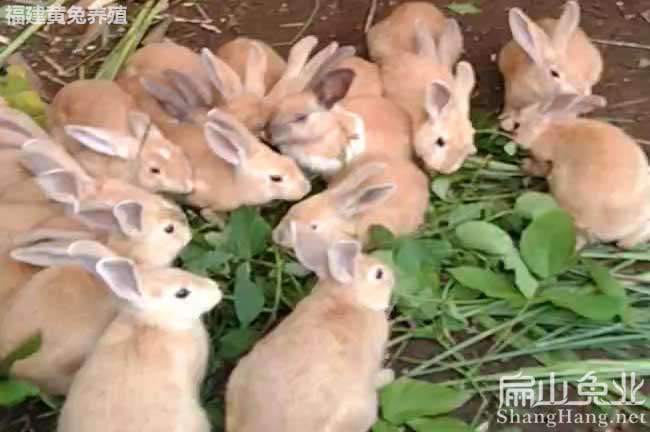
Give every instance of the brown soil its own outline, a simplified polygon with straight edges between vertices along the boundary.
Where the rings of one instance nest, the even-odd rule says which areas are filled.
[[[365,50],[363,28],[372,0],[234,0],[212,1],[173,1],[170,13],[177,17],[197,19],[202,17],[200,8],[212,17],[221,34],[204,29],[195,24],[174,22],[167,33],[172,40],[196,48],[218,45],[240,34],[264,40],[276,46],[283,54],[318,3],[320,7],[306,33],[318,35],[322,45],[335,39],[344,44],[352,44],[363,54]],[[650,17],[643,19],[642,13],[650,10],[650,0],[582,0],[582,26],[593,38],[601,40],[633,42],[646,48],[632,48],[599,44],[606,61],[605,75],[595,91],[607,97],[610,106],[600,115],[621,126],[633,136],[650,144]],[[456,16],[465,33],[466,56],[475,66],[478,76],[478,85],[474,100],[475,108],[496,112],[501,106],[501,81],[494,59],[499,49],[510,37],[505,12],[512,6],[520,6],[533,17],[558,16],[565,0],[478,0],[474,2],[483,11],[476,15]],[[109,50],[88,50],[80,54],[72,53],[80,29],[55,27],[38,34],[23,48],[22,53],[41,77],[47,94],[53,95],[63,82],[71,81],[81,76],[90,76]],[[44,406],[34,403],[13,412],[0,413],[0,430],[8,432],[21,431],[48,432],[53,429],[53,415],[43,414]],[[578,425],[549,428],[545,426],[518,425],[520,431],[558,431],[577,432],[603,430],[642,431],[641,425],[628,425],[621,429],[601,429]],[[375,20],[382,19],[398,1],[378,0]],[[457,413],[470,422],[479,404],[471,404]],[[416,344],[409,354],[431,356],[431,346]],[[15,33],[9,29],[0,28],[0,33],[5,36]],[[433,1],[439,7],[449,4],[449,0]],[[128,2],[131,13],[136,9],[137,3]],[[508,363],[508,370],[517,367],[521,363]],[[57,72],[60,68],[69,70],[68,75]],[[490,431],[506,428],[494,424]]]

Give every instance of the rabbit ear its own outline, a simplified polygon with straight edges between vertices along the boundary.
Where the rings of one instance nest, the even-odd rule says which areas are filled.
[[[230,66],[208,49],[204,47],[201,51],[201,60],[203,67],[207,74],[210,81],[219,92],[225,100],[230,100],[242,93],[243,89],[242,83],[240,78],[234,70]]]
[[[233,166],[239,167],[243,165],[246,159],[246,149],[242,145],[236,134],[230,131],[224,129],[214,122],[207,122],[204,127],[204,134],[208,145],[214,154]]]
[[[70,244],[68,251],[69,256],[86,269],[86,270],[96,274],[96,268],[97,264],[101,259],[115,256],[115,253],[103,245],[95,241],[89,240],[79,240]]]
[[[36,145],[31,145],[37,143],[30,141],[23,146],[23,150],[20,156],[20,161],[23,166],[35,176],[59,169],[64,169],[61,164],[54,156],[38,150],[34,151],[36,147],[43,147]]]
[[[61,170],[54,170],[36,176],[36,180],[38,184],[48,198],[57,202],[72,205],[74,209],[78,206],[81,196],[81,186],[78,177],[69,171]]]
[[[302,74],[306,84],[305,88],[313,88],[317,83],[321,81],[326,74],[337,68],[340,62],[355,55],[356,49],[352,46],[338,47],[337,43],[331,43],[330,45],[316,54],[305,67]]]
[[[144,229],[144,208],[142,204],[133,200],[126,200],[120,202],[113,207],[113,214],[119,225],[122,232],[129,237],[136,237],[143,234]]]
[[[332,108],[332,106],[345,97],[356,75],[352,69],[346,68],[342,68],[331,71],[324,75],[319,82],[314,85],[313,90],[321,105],[328,109]]]
[[[462,61],[457,64],[456,69],[455,85],[456,91],[455,98],[456,102],[465,106],[466,110],[469,111],[470,101],[471,95],[476,83],[476,80],[474,70],[472,66],[469,62]]]
[[[351,217],[369,210],[376,207],[386,200],[397,188],[394,183],[386,183],[366,187],[342,197],[338,201],[337,210],[343,217]]]
[[[306,268],[316,273],[319,278],[326,278],[329,274],[328,251],[327,253],[328,246],[327,242],[319,235],[315,232],[302,224],[292,221],[290,224],[290,230],[292,238],[292,242],[298,261]]]
[[[162,136],[162,134],[155,124],[151,120],[151,119],[146,113],[139,111],[130,111],[127,115],[131,135],[135,138],[140,145],[146,139],[150,137],[153,138]]]
[[[60,240],[56,241],[47,241],[26,247],[17,248],[11,251],[10,255],[14,260],[41,267],[51,267],[74,263],[74,259],[69,256],[68,249],[71,241]]]
[[[605,107],[607,103],[606,99],[604,97],[596,95],[589,95],[585,96],[570,94],[563,94],[555,97],[555,98],[544,110],[545,113],[558,117],[573,117],[582,115],[590,112],[596,109]]]
[[[461,55],[463,48],[463,36],[458,22],[454,19],[448,19],[443,30],[438,39],[437,49],[438,59],[442,64],[452,67]]]
[[[379,162],[370,162],[359,167],[346,176],[344,180],[333,188],[331,192],[340,197],[346,195],[355,191],[363,182],[387,169],[387,164]]]
[[[33,138],[40,139],[49,139],[48,134],[26,114],[20,111],[6,107],[0,107],[0,146],[20,147],[28,140]]]
[[[141,78],[140,82],[142,86],[150,96],[154,98],[165,111],[165,112],[178,120],[184,121],[189,116],[190,108],[181,94],[175,89],[162,85],[155,81],[147,78]]]
[[[109,208],[101,208],[85,209],[79,210],[74,213],[74,216],[80,220],[85,224],[96,229],[114,232],[121,232],[121,227],[114,214],[113,209]]]
[[[553,33],[552,42],[555,49],[559,52],[566,50],[569,42],[578,28],[580,20],[580,5],[575,1],[569,0],[566,4],[562,15],[557,24]]]
[[[254,40],[251,45],[252,48],[249,50],[246,65],[244,87],[247,92],[257,97],[262,98],[266,92],[265,78],[268,67],[268,61],[266,53],[261,45]]]
[[[353,281],[355,273],[355,266],[357,258],[361,251],[361,247],[359,243],[355,241],[339,241],[334,244],[327,250],[328,268],[333,279],[342,284],[347,284]]]
[[[512,34],[515,40],[519,45],[529,56],[535,64],[542,65],[545,63],[544,50],[550,48],[550,39],[542,29],[536,24],[520,9],[515,7],[509,10],[509,22]]]
[[[417,19],[415,22],[415,42],[416,52],[418,55],[433,59],[434,62],[439,63],[438,50],[435,41],[431,32],[421,19]]]
[[[124,159],[131,159],[133,154],[137,153],[137,149],[132,149],[134,144],[140,146],[137,142],[130,137],[117,134],[112,131],[106,129],[87,126],[75,125],[67,125],[63,128],[67,134],[88,148],[99,153]]]
[[[137,304],[142,299],[139,277],[133,261],[120,257],[107,257],[98,261],[95,268],[96,272],[117,297]]]
[[[429,85],[426,90],[425,101],[425,109],[431,119],[435,121],[440,118],[450,104],[452,96],[452,92],[448,85],[441,81],[435,81]]]
[[[208,85],[200,81],[194,79],[190,76],[176,70],[170,69],[163,71],[163,76],[171,81],[186,103],[190,107],[194,108],[199,107],[209,107],[212,103],[212,95]]]
[[[305,36],[290,48],[286,69],[282,76],[270,91],[266,97],[267,102],[272,105],[288,94],[297,91],[302,91],[303,89],[300,85],[296,83],[306,65],[311,53],[318,43],[318,39],[314,36]]]

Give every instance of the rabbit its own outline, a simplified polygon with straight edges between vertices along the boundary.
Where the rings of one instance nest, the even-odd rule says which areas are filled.
[[[189,81],[181,80],[180,87],[188,98],[198,97],[199,101],[191,98],[192,106],[207,107],[215,103],[216,97],[211,88],[209,79],[205,72],[200,56],[188,48],[172,42],[161,42],[147,45],[134,52],[127,61],[125,66],[116,79],[117,84],[134,99],[138,108],[148,114],[155,124],[159,126],[163,123],[178,123],[179,112],[173,111],[174,115],[170,115],[171,107],[164,107],[150,94],[151,88],[162,91],[173,85],[172,78],[178,79],[178,72],[184,77],[189,77]]]
[[[424,221],[424,215],[429,205],[429,180],[414,163],[406,159],[393,159],[380,155],[368,155],[357,160],[334,177],[324,191],[292,206],[273,232],[273,238],[276,243],[286,248],[292,248],[290,229],[292,223],[297,222],[309,227],[330,243],[340,240],[357,240],[364,246],[368,244],[370,229],[373,225],[382,225],[398,236],[414,233]]]
[[[200,387],[208,362],[208,334],[200,318],[220,302],[222,295],[217,282],[177,269],[140,269],[130,260],[120,257],[101,258],[94,266],[94,271],[119,299],[126,303],[117,317],[108,327],[75,377],[59,417],[58,432],[94,431],[99,432],[157,432],[167,430],[180,430],[190,432],[210,432],[210,424],[199,398]]]
[[[381,367],[389,334],[387,313],[394,281],[392,270],[376,259],[360,253],[361,244],[351,241],[339,241],[331,245],[307,227],[294,225],[292,229],[297,256],[305,267],[316,272],[319,279],[311,294],[300,302],[291,314],[254,346],[251,352],[241,359],[229,378],[226,390],[226,429],[230,432],[266,431],[271,432],[295,432],[309,430],[347,432],[365,432],[371,428],[377,417],[377,389],[393,380],[393,371]]]
[[[350,69],[355,73],[354,78],[346,94],[345,98],[368,97],[382,97],[384,89],[379,67],[377,65],[357,56],[352,56],[342,60],[336,65],[336,69]]]
[[[165,138],[157,127],[150,120],[149,116],[137,110],[134,100],[112,81],[104,80],[78,80],[63,87],[56,95],[48,109],[48,117],[54,140],[66,144],[66,148],[72,153],[86,171],[96,179],[109,178],[120,178],[154,192],[189,193],[192,188],[192,169],[187,158],[180,148]],[[104,104],[97,104],[98,99]]]
[[[447,19],[441,11],[430,3],[411,1],[397,6],[388,17],[371,27],[367,33],[367,42],[370,58],[382,66],[385,60],[403,52],[416,53],[416,38],[414,30],[418,23],[424,27],[429,34],[435,38],[439,37],[441,32],[445,27]],[[462,35],[457,34],[460,38],[455,39],[453,44],[446,45],[445,57],[450,65],[457,62],[462,52]]]
[[[577,1],[569,0],[560,19],[544,19],[534,22],[519,8],[512,8],[509,12],[509,23],[514,39],[504,46],[499,54],[498,63],[505,82],[505,101],[502,117],[502,127],[510,132],[516,124],[510,117],[519,110],[532,104],[545,102],[562,93],[591,94],[592,87],[599,82],[603,71],[603,60],[599,51],[586,34],[579,28],[580,8]]]
[[[48,134],[30,117],[23,112],[9,107],[0,106],[0,148],[13,148],[17,149],[21,148],[24,143],[30,139],[45,139],[49,138]]]
[[[355,72],[347,68],[339,68],[327,72],[314,82],[310,90],[285,99],[274,109],[269,126],[271,142],[283,153],[293,158],[305,169],[329,177],[333,176],[346,165],[365,153],[382,153],[397,158],[408,158],[412,157],[411,126],[407,113],[398,106],[383,97],[361,97],[349,98],[345,97],[354,79]]]
[[[240,122],[232,116],[213,108],[209,113],[207,122],[201,127],[189,124],[163,125],[163,131],[172,141],[181,145],[190,159],[194,169],[194,190],[187,198],[187,202],[194,206],[214,212],[228,212],[245,205],[262,205],[275,200],[295,201],[301,199],[310,192],[311,185],[294,161],[273,151],[260,141]]]
[[[650,177],[647,158],[640,146],[621,129],[604,122],[575,117],[605,105],[605,100],[598,96],[560,95],[550,102],[528,106],[521,111],[520,117],[521,125],[514,135],[514,140],[529,149],[533,158],[532,166],[539,166],[546,175],[552,193],[558,204],[572,216],[578,232],[577,244],[579,248],[592,241],[615,242],[622,248],[631,248],[650,239]]]

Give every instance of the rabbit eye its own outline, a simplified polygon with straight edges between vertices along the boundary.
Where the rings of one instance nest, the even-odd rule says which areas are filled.
[[[436,140],[436,145],[439,147],[444,147],[446,144],[445,140],[441,137]]]
[[[551,76],[555,78],[559,78],[560,76],[559,72],[553,69],[551,69],[550,72]]]
[[[186,288],[182,287],[184,288],[179,289],[175,294],[175,297],[180,299],[184,299],[188,297],[190,295],[190,291]]]
[[[513,126],[513,130],[517,130],[521,127],[521,123],[519,122],[515,122]]]
[[[384,275],[384,272],[382,268],[378,268],[375,273],[375,278],[378,280],[382,279]]]
[[[294,122],[301,123],[306,121],[308,117],[308,115],[306,114],[299,114],[294,117]]]
[[[310,223],[310,228],[315,231],[318,229],[318,224],[314,223],[312,223],[311,225]]]
[[[166,233],[171,234],[173,233],[175,229],[173,225],[169,224],[171,225],[166,226],[164,230],[165,232]]]
[[[280,175],[270,175],[270,180],[275,183],[278,183],[283,181],[283,177]]]
[[[156,167],[152,167],[151,169],[150,167],[150,172],[154,174],[160,174],[160,169]]]

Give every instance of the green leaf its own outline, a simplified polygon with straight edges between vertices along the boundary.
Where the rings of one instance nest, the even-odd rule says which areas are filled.
[[[505,153],[510,156],[513,156],[517,154],[518,148],[517,144],[512,141],[510,141],[505,144],[503,148]]]
[[[441,417],[437,418],[421,418],[409,421],[407,425],[416,432],[472,432],[472,428],[462,421],[458,419],[450,417]]]
[[[7,381],[0,381],[0,406],[5,407],[12,407],[22,402],[28,398],[39,394],[39,391],[37,387],[27,382],[14,380]]]
[[[466,3],[452,3],[446,7],[453,12],[462,15],[467,15],[480,14],[482,10],[472,3],[468,2]]]
[[[454,268],[448,270],[451,275],[460,283],[465,287],[480,291],[489,297],[503,299],[507,300],[516,305],[522,305],[525,299],[505,275],[476,267],[463,266]]]
[[[400,432],[400,431],[399,427],[395,426],[392,425],[380,419],[375,423],[375,424],[372,429],[372,432]]]
[[[586,263],[587,267],[592,278],[601,292],[611,297],[620,298],[627,300],[627,293],[623,285],[611,275],[609,271],[604,267],[591,260],[587,260]]]
[[[259,214],[254,208],[243,207],[233,212],[230,217],[229,222],[225,230],[226,234],[226,246],[229,251],[242,258],[249,259],[265,250],[268,245],[271,233],[271,227]]]
[[[39,331],[39,333],[32,336],[22,343],[13,351],[8,354],[5,358],[0,361],[0,377],[8,375],[11,368],[14,363],[29,357],[34,354],[40,349],[42,341],[42,337]]]
[[[521,240],[521,255],[528,266],[534,273],[543,278],[547,278],[564,270],[571,262],[575,254],[576,232],[571,217],[563,211],[558,209],[549,211],[536,218],[523,232]]]
[[[253,329],[247,328],[239,328],[228,331],[219,341],[220,346],[216,357],[226,360],[233,360],[239,357],[249,350],[261,336],[259,332]]]
[[[486,203],[473,203],[461,205],[457,207],[449,214],[448,218],[448,222],[450,226],[455,226],[468,221],[480,219],[483,211],[486,207]]]
[[[383,418],[393,424],[401,424],[425,416],[432,416],[449,413],[461,406],[471,398],[471,394],[464,391],[427,382],[408,378],[401,378],[380,390],[379,398]]]
[[[513,241],[507,233],[496,225],[482,221],[471,221],[463,224],[456,228],[455,233],[461,245],[466,248],[478,250],[487,253],[500,256],[506,268],[515,272],[515,281],[518,288],[526,298],[532,298],[538,287],[538,283],[530,273],[514,245]]]
[[[373,225],[370,229],[370,244],[368,249],[372,250],[377,249],[386,249],[391,248],[395,241],[395,237],[393,233],[389,230],[383,226],[379,225]]]
[[[256,319],[262,311],[265,303],[264,291],[250,279],[250,271],[249,264],[244,263],[237,268],[235,280],[234,297],[234,302],[236,313],[242,327],[246,327]]]
[[[450,197],[449,192],[452,182],[452,177],[450,176],[441,175],[434,178],[431,185],[432,190],[437,197],[444,201],[449,201]]]
[[[552,210],[558,209],[558,205],[552,196],[549,194],[532,191],[523,194],[517,198],[515,205],[515,211],[519,214],[529,219],[535,219],[545,213]]]
[[[510,255],[515,248],[511,238],[507,233],[497,226],[488,222],[480,221],[471,221],[463,224],[456,228],[456,236],[463,247],[497,255]]]
[[[213,428],[217,428],[223,430],[225,426],[225,420],[224,405],[222,401],[218,400],[210,400],[205,406],[206,411],[211,424]]]
[[[612,297],[601,294],[596,294],[585,292],[577,292],[566,287],[553,287],[545,290],[542,294],[542,298],[549,301],[557,306],[571,310],[577,314],[596,321],[611,321],[618,315],[622,314],[625,309],[626,304],[624,299]]]

